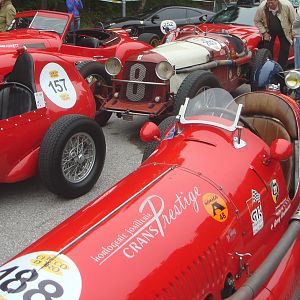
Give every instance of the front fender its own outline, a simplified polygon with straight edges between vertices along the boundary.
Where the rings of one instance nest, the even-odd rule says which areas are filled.
[[[1,180],[1,182],[6,183],[12,183],[24,180],[32,177],[38,174],[38,160],[39,148],[41,147],[38,147],[35,149],[22,159],[10,170],[8,174],[4,176]]]

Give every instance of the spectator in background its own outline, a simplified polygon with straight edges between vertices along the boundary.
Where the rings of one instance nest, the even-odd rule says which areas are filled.
[[[15,8],[10,0],[0,0],[0,31],[2,32],[7,30],[10,24],[15,17],[16,13],[16,12]]]
[[[278,36],[280,43],[280,48],[278,62],[284,70],[286,70],[288,61],[289,47],[293,44],[292,31],[292,25],[294,21],[296,16],[296,12],[292,4],[287,0],[264,0],[259,6],[255,15],[254,20],[255,25],[257,26],[262,36],[262,39],[266,42],[265,47],[270,50],[272,54],[275,40]]]
[[[71,30],[74,31],[78,30],[80,27],[80,16],[79,9],[82,9],[83,7],[82,1],[80,0],[66,0],[66,4],[68,9],[68,13],[74,14],[73,15],[73,20],[71,26]]]
[[[300,14],[299,8],[298,8],[296,17],[293,23],[293,27],[294,45],[295,65],[295,68],[298,69],[300,68],[300,17],[299,12]],[[295,99],[300,105],[300,88],[298,88],[295,93]]]

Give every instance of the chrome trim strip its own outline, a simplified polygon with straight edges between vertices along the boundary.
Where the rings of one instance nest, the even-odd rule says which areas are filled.
[[[59,252],[57,256],[73,245],[80,239],[104,222],[126,205],[152,185],[162,177],[175,168],[172,166],[165,171],[145,186],[139,191],[137,192],[129,198],[103,218],[100,220],[95,224],[80,235],[75,239],[68,244],[66,246],[59,250]]]
[[[143,84],[154,85],[159,85],[166,86],[166,83],[163,83],[149,82],[138,81],[128,80],[112,79],[112,81],[120,82],[131,83]]]

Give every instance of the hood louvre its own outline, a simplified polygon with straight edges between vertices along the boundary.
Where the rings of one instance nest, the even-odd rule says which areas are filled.
[[[226,270],[224,252],[219,239],[209,248],[209,249],[192,260],[190,264],[181,272],[175,275],[172,281],[158,293],[156,295],[156,300],[168,300],[173,299],[184,300],[188,298],[203,298],[209,294],[214,289],[221,286],[224,280],[222,274],[225,274],[225,268]]]

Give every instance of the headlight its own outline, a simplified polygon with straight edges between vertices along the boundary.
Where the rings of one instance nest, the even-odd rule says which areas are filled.
[[[117,58],[115,57],[111,57],[113,58],[109,58],[105,63],[105,69],[107,73],[113,76],[114,76],[118,75],[121,71],[122,69],[122,65],[121,61]]]
[[[300,73],[294,69],[287,74],[285,78],[285,82],[288,88],[293,89],[298,89],[296,88],[300,87]]]
[[[156,65],[155,72],[159,79],[164,80],[169,80],[174,74],[174,70],[172,66],[169,62],[165,61],[162,61]]]

